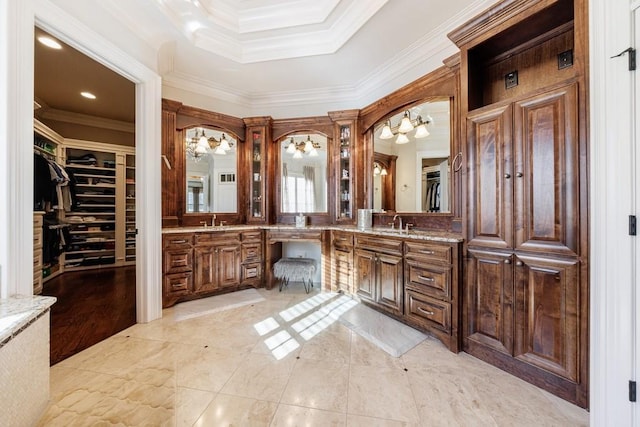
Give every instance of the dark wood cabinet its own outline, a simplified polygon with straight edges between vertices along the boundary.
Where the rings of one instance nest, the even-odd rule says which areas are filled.
[[[244,283],[242,273],[252,276],[245,283],[259,287],[261,278],[262,253],[261,232],[257,232],[259,242],[257,251],[245,250],[244,253],[253,253],[252,257],[243,258],[243,249],[241,239],[242,233],[235,231],[213,231],[200,233],[164,234],[163,239],[163,306],[168,307],[179,301],[187,300],[230,290],[239,289]]]
[[[355,239],[354,260],[355,269],[354,282],[356,293],[363,300],[385,311],[398,316],[403,316],[403,269],[402,240],[368,236],[357,236]]]
[[[332,231],[332,253],[331,258],[332,262],[331,287],[331,291],[340,291],[349,294],[353,293],[353,275],[354,265],[353,242],[353,234],[348,232],[338,231]]]
[[[463,326],[463,345],[465,351],[583,407],[588,405],[588,230],[586,105],[586,0],[560,0],[540,1],[504,0],[448,35],[461,49],[462,112],[468,169],[465,196],[467,200]],[[567,64],[561,62],[568,54],[573,60]]]

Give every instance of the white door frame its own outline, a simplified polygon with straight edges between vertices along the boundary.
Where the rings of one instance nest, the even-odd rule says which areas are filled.
[[[627,57],[610,58],[633,44],[630,7],[631,1],[589,0],[589,4],[590,96],[590,305],[590,411],[591,425],[631,426],[640,424],[638,404],[629,402],[628,381],[635,377],[634,366],[638,350],[633,338],[638,328],[638,320],[634,313],[637,302],[638,277],[634,275],[634,267],[637,262],[638,237],[628,236],[628,215],[637,214],[638,183],[634,183],[633,170],[638,163],[637,154],[633,156],[635,117],[632,92],[636,72],[629,72]]]
[[[32,295],[32,198],[24,196],[33,192],[33,163],[31,142],[33,138],[33,81],[34,77],[33,28],[35,24],[90,57],[122,75],[136,84],[136,185],[141,189],[136,196],[136,222],[138,229],[136,275],[136,305],[138,322],[147,322],[162,316],[161,301],[162,293],[161,272],[161,78],[153,71],[47,0],[0,0],[0,39],[7,40],[0,45],[0,89],[7,92],[6,102],[0,105],[0,134],[4,145],[0,146],[0,168],[5,178],[0,185],[0,199],[9,209],[0,214],[0,264],[2,268],[0,275],[0,296]]]

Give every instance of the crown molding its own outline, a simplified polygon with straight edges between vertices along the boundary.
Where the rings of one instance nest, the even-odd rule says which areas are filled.
[[[208,80],[198,78],[184,72],[174,72],[163,77],[163,84],[181,90],[185,90],[237,104],[249,110],[264,111],[274,109],[307,105],[336,105],[342,108],[346,105],[365,105],[442,66],[443,60],[458,52],[457,47],[447,37],[447,33],[479,13],[495,2],[495,0],[477,0],[394,56],[352,85],[318,88],[306,90],[248,93],[241,92],[234,88],[218,85]]]
[[[336,0],[332,8],[330,4],[318,5],[314,1],[306,0],[245,10],[241,14],[235,3],[220,1],[215,8],[203,6],[200,2],[179,0],[169,0],[157,5],[173,24],[178,29],[196,46],[202,49],[243,64],[311,56],[335,53],[342,46],[376,13],[390,0],[351,1],[338,13],[330,14],[341,2]],[[294,10],[286,10],[289,4],[295,5]],[[302,13],[303,17],[299,19],[294,13]],[[252,21],[256,21],[252,24],[241,24]],[[295,27],[297,31],[288,31]],[[277,22],[282,18],[283,22]]]
[[[98,128],[130,133],[135,133],[135,123],[109,119],[83,114],[63,110],[48,108],[38,114],[38,118],[61,122],[87,126]]]

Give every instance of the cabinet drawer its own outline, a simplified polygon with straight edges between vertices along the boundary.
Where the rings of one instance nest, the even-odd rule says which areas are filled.
[[[166,250],[163,257],[164,265],[163,265],[165,273],[172,273],[180,271],[188,271],[192,270],[193,260],[193,249],[188,249]]]
[[[33,251],[33,264],[34,270],[39,269],[41,269],[42,265],[42,249],[37,249]]]
[[[408,242],[405,242],[405,251],[406,257],[416,259],[435,261],[447,263],[452,263],[452,249],[449,245],[433,243],[426,243]]]
[[[336,231],[332,231],[332,242],[335,248],[336,247],[352,248],[354,244],[354,237],[352,233]]]
[[[451,295],[451,268],[442,266],[425,264],[412,260],[407,260],[405,265],[406,271],[405,275],[406,279],[405,285],[413,288],[419,292],[429,294],[439,298],[450,299]]]
[[[405,317],[409,320],[419,324],[427,328],[434,328],[451,333],[451,304],[446,302],[441,301],[419,293],[409,289],[405,289]]]
[[[253,260],[262,260],[262,243],[251,243],[249,244],[242,244],[242,262]]]
[[[269,238],[270,242],[274,242],[292,240],[308,240],[317,241],[322,240],[322,231],[308,231],[302,230],[298,231],[290,230],[292,231],[286,230],[288,231],[269,231]]]
[[[227,233],[223,232],[212,232],[210,233],[199,233],[195,235],[195,244],[208,244],[212,243],[219,244],[226,244],[231,243],[240,244],[240,234],[236,232]]]
[[[368,236],[357,236],[354,238],[355,244],[358,248],[367,249],[372,251],[385,253],[395,255],[402,255],[403,244],[402,240],[399,240],[391,238]]]
[[[261,276],[261,263],[251,263],[249,264],[243,264],[241,267],[241,279],[244,283],[244,281],[253,281],[252,279],[260,280]]]
[[[43,216],[41,215],[34,215],[33,217],[33,221],[34,229],[37,228],[42,228],[43,226]]]
[[[192,286],[192,272],[183,272],[179,273],[168,274],[164,275],[164,296],[179,296],[189,294],[191,290]]]
[[[43,240],[43,233],[41,228],[37,228],[36,230],[34,227],[33,242],[34,249],[37,249],[42,248]]]
[[[259,230],[255,231],[246,231],[241,233],[241,240],[243,243],[246,242],[261,242],[262,240],[262,232]]]
[[[163,248],[182,248],[193,245],[193,234],[171,234],[169,235],[165,235],[163,241]]]

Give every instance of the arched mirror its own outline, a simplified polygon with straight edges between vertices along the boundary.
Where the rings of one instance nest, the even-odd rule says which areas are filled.
[[[328,213],[327,179],[328,171],[328,141],[325,135],[314,133],[297,133],[287,135],[280,140],[280,181],[279,185],[280,195],[280,213]]]
[[[185,213],[237,213],[237,160],[238,146],[237,139],[228,133],[218,129],[202,126],[185,129],[186,173],[186,199]]]
[[[450,119],[451,99],[442,97],[430,100],[403,110],[377,123],[374,128],[373,185],[373,208],[378,211],[450,213],[451,209],[450,165],[451,161],[451,124]],[[390,166],[385,169],[381,167],[389,162],[392,158],[395,164],[392,173]]]

